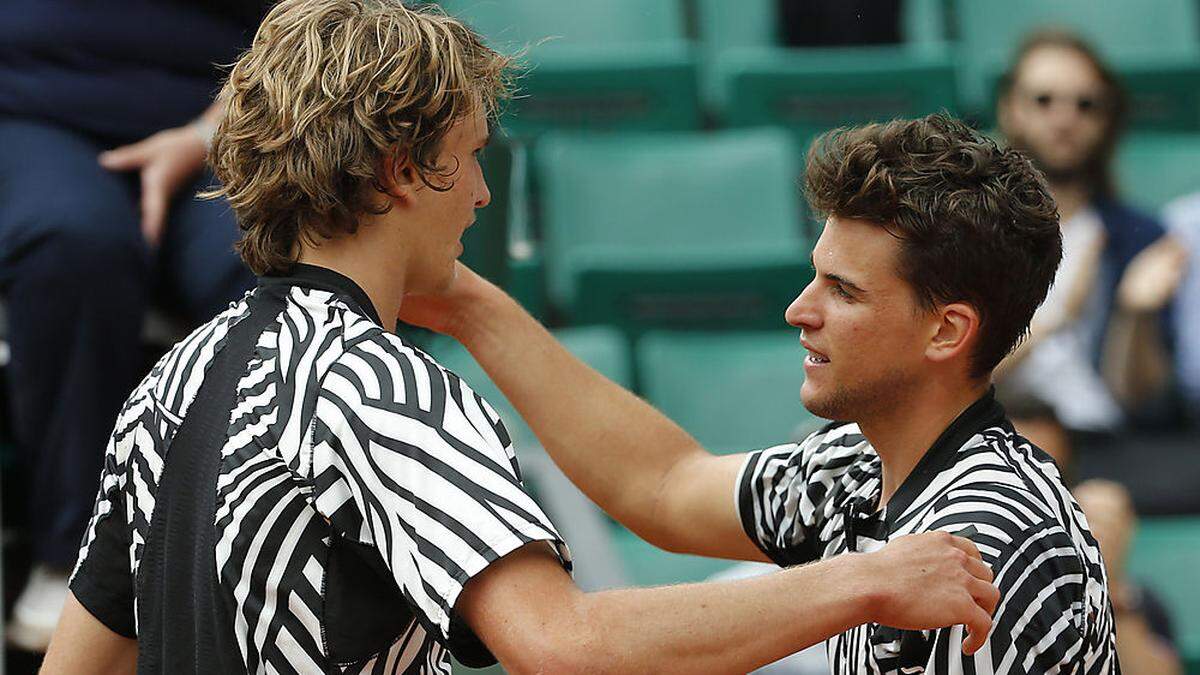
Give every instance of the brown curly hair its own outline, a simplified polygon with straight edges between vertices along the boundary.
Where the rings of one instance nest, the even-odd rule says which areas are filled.
[[[971,304],[981,317],[980,337],[971,360],[971,377],[985,377],[1026,336],[1033,313],[1045,298],[1060,263],[1062,244],[1057,208],[1039,171],[1019,151],[999,148],[995,142],[949,116],[938,114],[922,118],[833,130],[816,139],[808,152],[805,185],[809,205],[824,215],[875,222],[901,241],[897,272],[914,290],[919,306],[927,310],[953,301]]]
[[[284,274],[295,262],[298,241],[311,243],[356,231],[359,216],[374,212],[372,190],[384,191],[377,179],[381,158],[404,154],[432,189],[449,189],[429,179],[450,177],[457,168],[437,165],[441,142],[455,123],[482,107],[492,117],[499,102],[509,95],[511,60],[488,48],[472,30],[432,6],[410,9],[397,0],[283,0],[263,20],[250,47],[234,65],[220,95],[226,113],[215,134],[209,159],[220,184],[203,196],[228,198],[245,233],[236,248],[248,265],[258,274]]]

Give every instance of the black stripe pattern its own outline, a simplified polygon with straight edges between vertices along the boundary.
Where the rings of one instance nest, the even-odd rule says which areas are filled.
[[[466,663],[495,661],[464,626],[452,629],[455,602],[465,583],[495,560],[528,542],[550,541],[569,571],[570,553],[549,520],[524,489],[511,443],[495,410],[458,378],[419,350],[378,326],[349,294],[301,284],[261,286],[254,293],[279,293],[278,315],[259,336],[238,384],[226,434],[212,440],[212,452],[219,453],[211,562],[228,625],[218,627],[215,652],[230,651],[246,672],[449,673],[449,649]],[[101,488],[71,583],[78,598],[101,621],[141,636],[153,631],[138,614],[137,575],[157,505],[172,503],[158,488],[173,439],[230,327],[250,314],[251,295],[193,333],[164,356],[126,402],[108,446]],[[121,551],[122,564],[99,564],[95,558]],[[193,645],[166,644],[161,649],[204,650]],[[216,672],[215,662],[195,665],[197,672]]]
[[[829,661],[833,675],[880,673],[963,673],[972,674],[1051,673],[1119,674],[1112,612],[1101,554],[1083,515],[1067,491],[1051,458],[1014,432],[1001,411],[996,416],[957,421],[923,459],[882,511],[878,507],[881,485],[881,461],[856,424],[831,424],[803,441],[751,453],[741,471],[736,504],[746,533],[774,562],[787,566],[830,557],[846,552],[878,550],[893,536],[940,530],[962,535],[973,540],[994,572],[1002,597],[987,644],[973,656],[962,655],[963,626],[933,631],[903,631],[873,623],[857,627],[826,641]],[[995,406],[989,398],[976,405]]]

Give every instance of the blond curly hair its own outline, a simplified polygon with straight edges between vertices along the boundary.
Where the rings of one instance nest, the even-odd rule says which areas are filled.
[[[437,165],[441,142],[455,123],[480,109],[493,118],[499,103],[509,95],[512,60],[486,47],[477,34],[436,7],[408,8],[398,0],[283,0],[266,15],[250,47],[233,66],[220,95],[226,110],[214,136],[209,160],[220,184],[202,196],[228,198],[244,233],[236,249],[256,274],[283,274],[295,263],[298,241],[313,243],[356,231],[360,215],[377,212],[371,190],[382,191],[377,175],[383,157],[404,156],[417,170],[422,180],[435,190],[449,187],[429,179],[449,177],[456,168]]]

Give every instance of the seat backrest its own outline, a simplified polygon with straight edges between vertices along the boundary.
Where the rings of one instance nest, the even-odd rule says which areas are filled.
[[[957,107],[956,78],[953,63],[948,54],[907,47],[865,47],[856,48],[790,50],[732,50],[721,56],[716,65],[717,97],[723,119],[732,126],[781,125],[793,131],[802,144],[820,131],[839,126],[889,120],[898,117],[915,117],[943,110],[955,111]]]
[[[722,453],[755,449],[791,441],[798,434],[816,427],[820,421],[804,408],[800,400],[800,389],[804,379],[803,360],[806,353],[799,342],[798,331],[781,330],[745,332],[655,332],[644,334],[634,351],[644,396],[712,451]]]
[[[1142,518],[1131,550],[1128,571],[1132,578],[1154,590],[1170,611],[1178,648],[1191,673],[1200,663],[1200,584],[1195,583],[1197,572],[1200,568],[1200,516],[1172,516],[1168,517]]]
[[[1117,191],[1122,198],[1149,211],[1156,212],[1174,198],[1200,190],[1200,133],[1146,133],[1130,134],[1122,143],[1117,154]]]
[[[507,399],[465,347],[451,339],[438,336],[426,350],[445,367],[459,376],[477,393],[496,409],[518,449],[538,444],[536,436]],[[631,361],[628,344],[623,334],[613,328],[605,326],[591,326],[555,330],[555,337],[573,354],[609,379],[626,388],[632,386]]]
[[[788,134],[775,128],[698,134],[547,135],[534,151],[549,287],[560,298],[569,284],[567,264],[574,252],[625,250],[633,255],[673,257],[704,253],[778,247],[800,251],[807,241],[803,233],[801,200],[797,182],[801,164],[799,152]]]
[[[549,48],[561,46],[584,47],[608,46],[617,47],[632,45],[685,40],[686,34],[681,0],[609,0],[581,3],[558,0],[441,0],[440,5],[450,14],[460,18],[482,35],[494,46],[505,50],[540,45]]]
[[[954,9],[961,49],[959,57],[964,78],[962,85],[963,93],[970,103],[983,107],[990,93],[985,87],[995,74],[1004,69],[1025,36],[1038,28],[1054,26],[1076,31],[1095,46],[1103,58],[1114,60],[1195,57],[1200,56],[1200,28],[1197,4],[1194,0],[1140,0],[1136,2],[1096,2],[1092,0],[1006,0],[1002,3],[983,0],[955,0]]]

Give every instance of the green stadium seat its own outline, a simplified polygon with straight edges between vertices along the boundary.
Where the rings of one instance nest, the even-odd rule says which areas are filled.
[[[788,134],[775,128],[701,134],[547,135],[533,152],[549,293],[552,302],[574,323],[613,323],[631,331],[657,326],[714,327],[779,327],[787,304],[812,276],[807,259],[810,249],[796,177],[800,174],[800,156]]]
[[[1128,62],[1144,69],[1156,63],[1194,62],[1200,55],[1200,10],[1194,0],[1145,0],[1141,2],[1096,3],[1092,0],[1009,0],[1005,2],[991,2],[976,0],[955,0],[953,14],[957,19],[957,31],[960,41],[961,88],[965,101],[975,108],[982,109],[991,97],[987,87],[1006,66],[1025,35],[1034,29],[1050,26],[1064,27],[1077,32],[1095,45],[1103,57],[1119,65]]]
[[[649,130],[697,129],[700,123],[696,61],[687,42],[681,0],[607,0],[601,3],[566,3],[559,0],[444,0],[440,3],[447,12],[464,20],[501,51],[520,54],[530,68],[518,79],[519,95],[507,104],[504,125],[513,133],[523,136],[535,135],[549,129],[569,128],[595,130],[626,129]]]
[[[646,399],[679,424],[710,450],[720,453],[745,451],[785,443],[823,423],[804,408],[800,400],[800,389],[804,380],[803,359],[806,353],[799,342],[798,330],[744,332],[649,332],[639,339],[635,355],[642,392]]]
[[[858,48],[787,50],[738,49],[725,51],[718,59],[716,69],[720,115],[729,126],[780,125],[789,128],[803,144],[817,134],[833,127],[888,120],[898,117],[915,117],[943,110],[956,111],[956,82],[952,61],[946,54],[906,47],[866,47]]]
[[[1156,212],[1174,198],[1200,190],[1200,133],[1147,133],[1130,134],[1123,142],[1117,153],[1117,189],[1122,197],[1149,211]]]
[[[449,338],[438,336],[426,350],[444,366],[464,379],[474,390],[495,408],[504,422],[517,449],[539,445],[535,435],[474,358],[461,344]],[[558,329],[554,335],[569,351],[609,379],[626,388],[632,384],[628,343],[620,332],[610,327],[592,326]]]
[[[1154,590],[1167,606],[1172,615],[1177,644],[1189,675],[1200,675],[1200,584],[1195,583],[1197,572],[1200,568],[1200,516],[1143,518],[1131,550],[1128,573],[1135,579]]]
[[[508,244],[510,229],[512,194],[514,190],[524,189],[524,186],[514,185],[512,172],[514,148],[502,139],[494,137],[481,156],[481,165],[491,196],[491,203],[486,207],[476,211],[476,223],[466,230],[461,240],[465,249],[459,259],[477,273],[500,286],[507,286],[509,273]]]
[[[612,541],[621,558],[630,584],[636,586],[656,586],[703,581],[731,566],[732,561],[669,552],[658,548],[641,539],[631,532],[617,524],[612,524]]]

